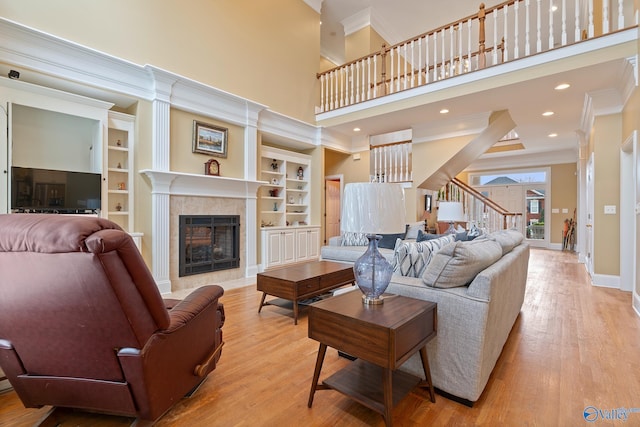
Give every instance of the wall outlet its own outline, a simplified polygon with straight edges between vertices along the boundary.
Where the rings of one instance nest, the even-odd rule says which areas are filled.
[[[604,208],[604,214],[616,214],[616,205],[605,205]]]

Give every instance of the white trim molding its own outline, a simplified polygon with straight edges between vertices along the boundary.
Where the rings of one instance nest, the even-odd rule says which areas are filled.
[[[620,289],[620,276],[611,275],[597,274],[593,274],[592,279],[592,285],[598,287],[611,288],[616,289]]]

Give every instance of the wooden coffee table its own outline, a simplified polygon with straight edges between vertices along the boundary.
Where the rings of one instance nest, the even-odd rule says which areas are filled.
[[[382,305],[363,305],[361,292],[355,290],[309,305],[308,337],[320,342],[308,403],[311,408],[316,390],[334,389],[352,398],[358,402],[383,415],[387,426],[392,424],[392,408],[416,385],[428,386],[431,401],[435,403],[435,395],[429,368],[426,344],[436,335],[437,319],[437,303],[393,295],[387,296]],[[327,345],[358,358],[348,366],[324,380],[322,384],[318,383]],[[426,383],[422,379],[397,369],[418,350],[421,357]]]
[[[293,301],[294,324],[297,324],[299,310],[298,305],[299,301],[318,296],[331,290],[354,282],[353,266],[349,264],[326,261],[314,261],[266,271],[257,274],[257,290],[263,292],[258,312],[266,305],[271,305],[265,301],[267,295],[273,296]]]

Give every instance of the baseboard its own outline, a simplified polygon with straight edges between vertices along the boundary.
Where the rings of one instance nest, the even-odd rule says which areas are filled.
[[[592,277],[592,285],[595,286],[609,288],[620,289],[620,276],[609,275],[595,274]]]
[[[633,294],[633,301],[632,303],[634,310],[638,316],[639,318],[640,316],[640,296],[634,289]]]

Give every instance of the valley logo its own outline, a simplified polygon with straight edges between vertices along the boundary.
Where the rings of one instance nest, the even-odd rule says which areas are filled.
[[[640,413],[640,408],[621,408],[606,410],[608,409],[600,409],[593,406],[589,406],[584,409],[583,414],[584,419],[588,422],[594,422],[598,420],[619,421],[627,421],[630,413]]]

